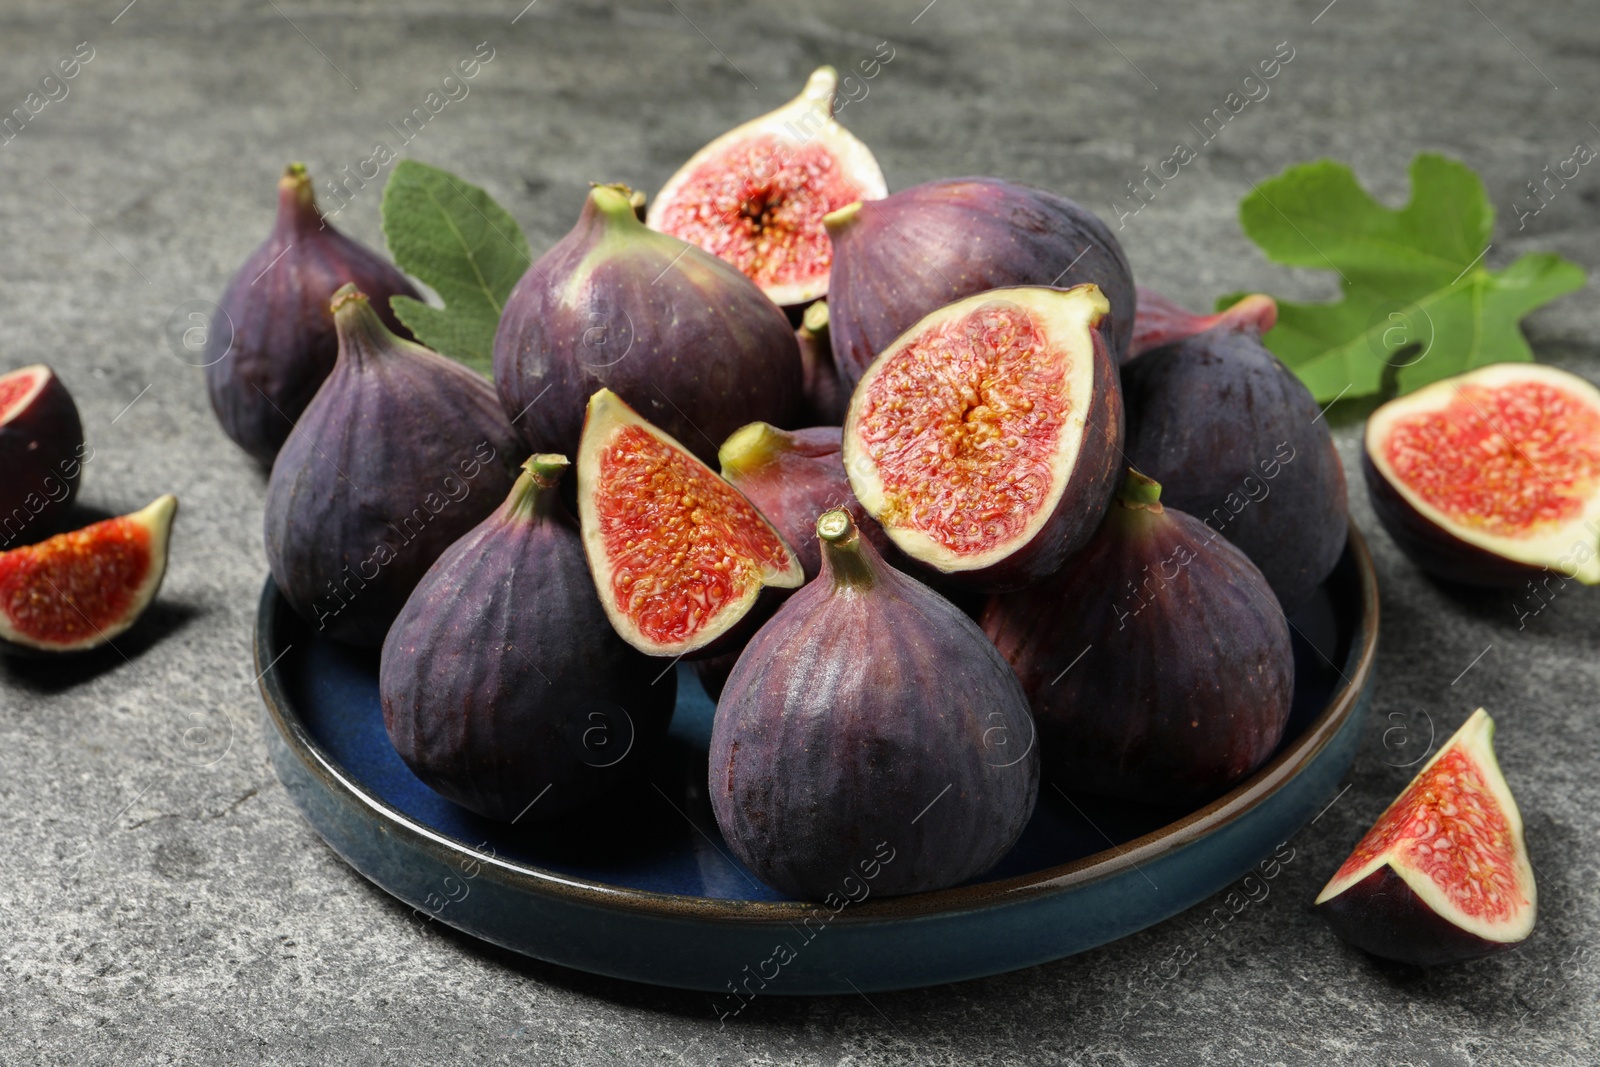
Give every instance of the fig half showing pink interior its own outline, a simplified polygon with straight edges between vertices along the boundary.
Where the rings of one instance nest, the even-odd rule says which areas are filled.
[[[822,217],[855,201],[879,199],[888,193],[884,177],[870,150],[832,117],[838,75],[832,67],[817,68],[799,96],[778,109],[735,128],[702,148],[669,180],[649,206],[646,218],[648,226],[693,244],[736,265],[779,306],[799,305],[826,294],[833,253]]]
[[[1363,468],[1374,509],[1393,539],[1423,569],[1445,579],[1485,586],[1512,587],[1552,570],[1587,584],[1600,583],[1600,390],[1582,378],[1546,365],[1496,364],[1432,384],[1380,407],[1367,422]]]
[[[745,497],[670,436],[648,422],[611,391],[602,388],[590,398],[578,459],[578,505],[585,550],[601,602],[616,632],[632,646],[651,655],[676,656],[701,650],[716,651],[715,644],[751,612],[765,588],[795,589],[805,580],[799,560],[773,527]]]
[[[1422,769],[1371,828],[1317,898],[1317,907],[1340,937],[1375,955],[1423,966],[1459,961],[1512,947],[1530,935],[1536,916],[1536,887],[1524,840],[1521,816],[1493,753],[1493,720],[1480,707]]]
[[[1110,305],[1098,287],[1088,283],[1067,290],[1021,287],[992,290],[952,303],[926,316],[894,341],[868,368],[855,389],[844,429],[843,459],[855,497],[906,555],[970,588],[993,592],[1022,587],[1051,573],[1093,534],[1105,512],[1121,468],[1123,413],[1117,371],[1100,327]]]

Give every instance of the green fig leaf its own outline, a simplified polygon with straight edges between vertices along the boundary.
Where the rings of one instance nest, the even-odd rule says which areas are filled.
[[[502,309],[511,291],[531,262],[527,239],[513,218],[483,190],[441,169],[404,159],[395,166],[382,198],[382,224],[388,246],[399,267],[431,287],[445,303],[441,309],[406,297],[394,297],[390,303],[396,315],[422,343],[486,375],[491,374],[493,343]]]
[[[1497,273],[1483,265],[1495,216],[1480,177],[1464,163],[1424,152],[1411,161],[1411,201],[1396,211],[1383,206],[1362,189],[1350,167],[1327,159],[1296,166],[1260,184],[1240,204],[1240,220],[1246,234],[1276,263],[1338,272],[1343,299],[1333,304],[1280,301],[1277,325],[1263,337],[1269,348],[1296,372],[1322,403],[1380,393],[1391,366],[1400,394],[1488,363],[1532,360],[1532,353],[1517,324],[1530,311],[1585,284],[1585,273],[1580,266],[1550,253],[1528,253]],[[1218,302],[1221,309],[1240,298],[1232,294]]]

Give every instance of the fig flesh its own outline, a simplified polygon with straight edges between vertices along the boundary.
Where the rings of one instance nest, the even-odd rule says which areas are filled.
[[[776,305],[800,305],[827,294],[832,248],[822,221],[825,215],[852,202],[882,198],[888,192],[883,175],[870,150],[833,118],[838,76],[832,67],[817,68],[798,97],[774,111],[737,127],[701,149],[667,182],[648,209],[647,224],[731,262],[755,282]]]
[[[1121,376],[1127,415],[1126,461],[1166,487],[1166,503],[1197,518],[1241,549],[1263,572],[1285,611],[1293,612],[1308,601],[1342,556],[1348,530],[1347,488],[1343,468],[1321,409],[1306,386],[1261,343],[1259,329],[1264,315],[1220,323],[1143,354],[1123,366]]]
[[[796,339],[787,317],[733,266],[678,239],[646,228],[638,219],[625,186],[596,186],[590,191],[577,226],[526,271],[506,304],[495,340],[494,377],[505,412],[534,452],[576,455],[587,400],[598,388],[610,388],[706,461],[713,463],[718,442],[752,418],[787,425],[800,403],[801,367]]]
[[[1122,402],[1115,367],[1101,329],[1110,304],[1094,284],[1065,290],[1029,287],[995,290],[960,300],[928,315],[888,346],[862,377],[852,396],[843,436],[843,461],[856,497],[904,554],[962,586],[989,591],[1019,588],[1052,573],[1092,535],[1107,507],[1121,468]]]
[[[1556,573],[1589,584],[1600,583],[1600,390],[1582,378],[1551,366],[1519,363],[1493,365],[1434,383],[1382,406],[1371,415],[1366,426],[1363,471],[1374,510],[1393,539],[1420,568],[1442,579],[1487,587],[1512,587]]]
[[[1116,238],[1099,218],[1070,200],[1042,190],[990,178],[961,178],[927,183],[872,201],[839,209],[825,220],[834,247],[829,300],[833,353],[843,381],[853,387],[876,357],[916,322],[940,307],[987,290],[1005,287],[1098,285],[1110,302],[1109,343],[1114,362],[1124,359],[1134,324],[1136,297],[1130,267]]]
[[[204,357],[207,386],[212,406],[226,434],[259,462],[269,467],[295,424],[335,365],[339,342],[328,303],[341,285],[352,284],[368,295],[387,327],[404,338],[412,337],[389,308],[394,295],[423,299],[403,274],[377,254],[339,232],[320,215],[305,166],[291,163],[280,180],[276,221],[266,241],[251,254],[229,282],[219,304],[223,317],[211,324]]]
[[[69,509],[77,493],[86,452],[80,416],[71,395],[50,368],[39,363],[0,375],[0,488],[0,550],[10,545],[31,530],[41,531]]]
[[[676,697],[676,676],[661,677],[660,665],[626,645],[613,631],[589,576],[577,524],[560,500],[557,485],[569,463],[563,456],[531,457],[504,504],[447,550],[420,581],[384,641],[379,681],[385,725],[396,750],[417,776],[442,795],[486,817],[511,822],[544,821],[574,812],[635,774],[666,729]]]
[[[154,599],[166,572],[171,527],[177,508],[177,498],[165,494],[142,510],[0,553],[0,650],[26,653],[83,651],[103,646],[130,628]]]
[[[820,300],[806,308],[796,332],[802,363],[802,401],[800,419],[804,425],[827,426],[841,425],[847,412],[850,394],[841,379],[833,359],[826,301]]]
[[[266,552],[275,582],[288,603],[318,630],[339,642],[377,648],[421,577],[447,548],[491,513],[513,485],[519,444],[488,382],[463,366],[390,332],[362,293],[347,284],[332,300],[339,341],[338,361],[277,458],[268,483],[265,516]]]
[[[616,632],[631,646],[650,655],[716,654],[741,633],[735,629],[757,605],[765,588],[793,589],[803,584],[802,566],[782,537],[745,497],[668,434],[649,423],[613,392],[602,388],[590,399],[577,466],[579,515],[590,570],[600,601]]]
[[[1056,575],[1027,590],[991,598],[979,623],[1015,670],[1032,705],[1046,771],[1066,788],[1146,803],[1191,805],[1215,797],[1265,763],[1280,741],[1291,709],[1294,672],[1289,626],[1259,570],[1239,550],[1192,517],[1161,503],[1162,487],[1131,469],[1095,538]]]
[[[1197,315],[1148,288],[1140,286],[1137,290],[1137,311],[1127,357],[1131,359],[1149,350],[1161,347],[1219,326],[1250,329],[1258,336],[1264,334],[1277,323],[1277,306],[1274,298],[1261,294],[1248,295],[1221,312],[1209,315]]]
[[[931,589],[886,565],[854,527],[847,510],[827,511],[816,523],[823,548],[823,574],[785,602],[740,655],[718,703],[711,739],[708,788],[716,820],[734,854],[762,880],[795,898],[826,899],[868,878],[874,895],[906,894],[950,886],[984,873],[1010,849],[1032,813],[1038,790],[1038,755],[1025,699],[1012,672],[972,621]]]
[[[1317,908],[1340,937],[1373,955],[1423,966],[1463,961],[1510,948],[1529,937],[1536,919],[1536,886],[1525,844],[1521,816],[1493,753],[1493,720],[1480,707],[1425,766],[1371,828],[1316,899]]]

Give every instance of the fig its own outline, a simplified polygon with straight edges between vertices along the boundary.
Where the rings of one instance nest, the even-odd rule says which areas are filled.
[[[601,386],[614,391],[706,461],[713,463],[718,442],[752,418],[787,425],[800,402],[801,368],[796,338],[786,316],[733,266],[678,239],[646,228],[638,219],[625,186],[603,185],[592,187],[576,227],[528,269],[507,301],[494,344],[494,377],[506,413],[533,452],[574,455],[581,437],[586,400]]]
[[[445,550],[492,512],[514,483],[518,442],[488,382],[463,366],[391,332],[355,285],[345,285],[331,301],[340,346],[336,365],[278,456],[268,482],[265,516],[266,553],[277,588],[296,611],[333,639],[357,646],[378,647],[420,578]]]
[[[1110,299],[1110,349],[1116,362],[1124,358],[1133,328],[1136,300],[1131,271],[1117,239],[1099,218],[1072,201],[1046,191],[991,178],[962,178],[931,182],[895,193],[880,201],[845,206],[824,220],[833,243],[829,312],[833,351],[840,375],[852,387],[878,355],[920,319],[944,305],[990,289],[1017,286],[1070,286],[1093,282]]]
[[[1131,359],[1151,349],[1159,348],[1218,326],[1250,329],[1258,336],[1264,334],[1277,323],[1277,305],[1273,298],[1263,294],[1249,294],[1223,311],[1210,315],[1197,315],[1148,288],[1140,286],[1137,290],[1137,312],[1126,359]]]
[[[1121,377],[1127,418],[1126,461],[1166,487],[1166,503],[1203,521],[1245,553],[1261,569],[1286,613],[1303,606],[1341,558],[1349,526],[1345,475],[1326,421],[1310,391],[1260,341],[1260,326],[1271,317],[1263,311],[1250,317],[1220,320],[1218,324],[1142,354],[1122,367]]]
[[[1123,430],[1122,395],[1102,330],[1109,303],[1097,286],[1086,284],[1067,290],[1025,286],[977,294],[930,313],[887,347],[862,377],[853,394],[843,436],[843,459],[855,496],[903,553],[958,585],[990,591],[1018,588],[1051,574],[1094,533],[1116,487]]]
[[[1518,363],[1491,365],[1431,384],[1383,405],[1370,416],[1366,425],[1363,471],[1375,513],[1396,543],[1423,570],[1445,580],[1487,587],[1512,587],[1548,578],[1550,570],[1588,585],[1600,583],[1600,390],[1582,378],[1550,366]]]
[[[1514,947],[1529,936],[1536,920],[1536,889],[1518,808],[1497,763],[1492,744],[1494,722],[1480,707],[1429,761],[1373,825],[1315,900],[1317,909],[1341,938],[1373,955],[1422,966],[1464,961]]]
[[[616,636],[595,594],[576,522],[559,499],[557,485],[569,464],[561,455],[537,455],[528,460],[504,504],[442,554],[414,589],[383,643],[379,683],[385,726],[396,751],[419,778],[443,796],[486,817],[506,821],[543,821],[574,812],[634,775],[667,727],[676,697],[675,675],[654,685],[661,668]]]
[[[0,547],[8,546],[36,522],[44,526],[66,511],[76,497],[86,452],[80,416],[69,392],[50,368],[39,363],[0,375],[0,487]]]
[[[984,873],[1012,847],[1032,813],[1038,790],[1038,754],[1025,698],[1014,675],[971,620],[927,586],[885,564],[842,508],[819,517],[823,572],[782,605],[741,654],[718,701],[711,737],[708,786],[715,818],[733,852],[763,881],[796,898],[818,899],[846,892],[851,879],[871,879],[873,894],[896,895],[944,888]]]
[[[171,527],[177,508],[177,498],[165,494],[142,510],[0,553],[0,650],[26,654],[76,652],[103,646],[132,627],[155,597],[166,572]]]
[[[1281,740],[1292,706],[1294,669],[1289,626],[1261,573],[1242,552],[1194,518],[1161,502],[1163,487],[1131,468],[1099,531],[1059,573],[1031,589],[990,598],[979,624],[1016,672],[1033,709],[1045,769],[1071,789],[1145,803],[1192,805],[1213,798],[1266,762]]]
[[[796,332],[802,363],[802,400],[800,418],[803,425],[836,426],[842,424],[849,404],[849,391],[842,382],[833,359],[826,301],[819,300],[806,308]]]
[[[747,631],[739,627],[761,599],[764,588],[794,589],[804,582],[801,564],[776,530],[738,490],[725,481],[671,436],[642,417],[610,390],[601,389],[590,398],[578,459],[578,506],[588,566],[602,605],[616,632],[634,648],[655,656],[715,655]]]
[[[821,66],[811,75],[800,95],[776,110],[742,125],[708,143],[671,177],[648,208],[647,221],[652,228],[689,242],[735,265],[779,306],[801,305],[828,293],[832,248],[822,221],[826,214],[857,201],[879,199],[888,193],[884,177],[870,150],[833,118],[838,76],[833,67]]]
[[[277,216],[271,233],[240,267],[226,287],[219,306],[223,317],[210,325],[204,359],[210,402],[226,435],[260,463],[269,467],[296,423],[334,367],[339,341],[328,302],[342,285],[352,284],[368,295],[386,326],[403,337],[412,338],[389,307],[394,295],[423,299],[403,274],[377,254],[336,230],[317,210],[311,179],[302,163],[290,164],[279,182]]]

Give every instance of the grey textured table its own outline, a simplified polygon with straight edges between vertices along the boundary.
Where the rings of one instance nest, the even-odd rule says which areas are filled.
[[[1568,590],[1519,630],[1510,596],[1451,593],[1419,577],[1376,526],[1356,480],[1352,508],[1372,542],[1384,595],[1380,688],[1348,791],[1292,841],[1295,855],[1270,890],[1207,943],[1192,914],[1067,961],[958,986],[860,998],[758,1000],[720,1029],[704,995],[632,986],[510,957],[439,928],[418,929],[403,908],[350,871],[300,819],[267,766],[249,657],[251,619],[264,570],[260,541],[263,478],[215,427],[198,371],[178,360],[163,335],[171,311],[189,299],[211,298],[269,227],[277,171],[300,158],[322,179],[359,164],[482,41],[495,51],[468,95],[434,116],[405,152],[479,180],[518,217],[540,250],[570,227],[587,180],[623,180],[651,190],[708,137],[789,97],[818,62],[853,65],[890,41],[895,56],[842,118],[874,147],[894,188],[937,176],[987,172],[1053,187],[1102,212],[1285,40],[1295,57],[1253,102],[1120,232],[1139,279],[1195,307],[1235,288],[1328,298],[1331,274],[1273,268],[1241,236],[1234,209],[1254,181],[1321,154],[1347,161],[1391,204],[1405,199],[1405,165],[1419,148],[1445,150],[1482,171],[1501,218],[1489,264],[1541,247],[1600,269],[1600,172],[1588,167],[1519,232],[1511,204],[1583,139],[1600,145],[1600,24],[1592,3],[1201,0],[1186,4],[927,1],[723,4],[694,0],[378,3],[337,8],[293,0],[201,2],[7,0],[0,12],[0,110],[18,105],[50,67],[86,40],[94,58],[0,153],[0,367],[48,360],[75,391],[96,456],[85,474],[84,505],[121,513],[169,490],[181,498],[172,566],[159,606],[121,648],[70,668],[0,663],[0,1061],[22,1063],[1135,1064],[1239,1063],[1592,1064],[1600,1037],[1600,902],[1593,849],[1600,829],[1600,593]],[[1309,909],[1319,886],[1404,781],[1430,722],[1447,731],[1480,703],[1498,716],[1500,757],[1524,812],[1542,900],[1539,927],[1519,952],[1429,975],[1379,963],[1339,944]],[[1526,321],[1539,356],[1600,380],[1600,315],[1594,283]],[[379,244],[376,181],[338,216],[354,236]],[[1351,472],[1361,412],[1333,413]]]

